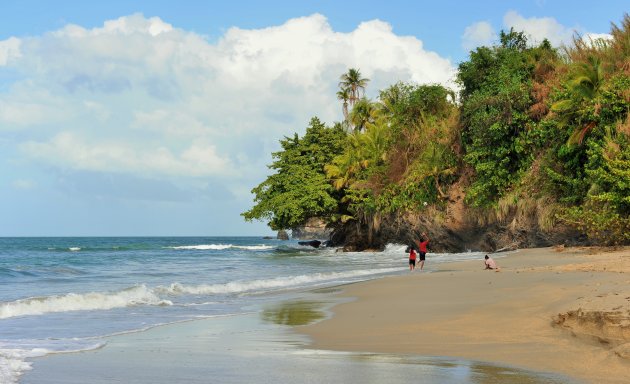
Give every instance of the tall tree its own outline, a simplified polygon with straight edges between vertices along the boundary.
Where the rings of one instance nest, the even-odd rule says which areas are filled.
[[[374,123],[379,112],[378,105],[365,98],[363,98],[357,102],[350,113],[349,120],[356,131],[363,131],[368,123]]]
[[[303,138],[299,138],[297,134],[280,141],[282,151],[273,153],[274,163],[268,167],[277,171],[252,190],[256,206],[241,215],[247,220],[269,220],[268,224],[273,230],[290,229],[303,224],[311,217],[326,217],[336,213],[338,206],[338,201],[332,186],[324,171],[324,165],[329,163],[336,154],[341,152],[346,140],[346,134],[339,125],[328,129],[318,118],[313,118],[310,123]]]
[[[367,78],[363,78],[359,70],[354,68],[350,68],[347,73],[342,74],[340,77],[339,87],[343,90],[347,90],[349,93],[349,100],[350,106],[354,106],[355,103],[363,97],[366,87],[369,81]]]
[[[349,113],[348,108],[350,97],[350,93],[348,88],[342,88],[341,90],[337,92],[337,98],[342,101],[342,108],[344,119],[344,120],[348,125],[349,123]]]

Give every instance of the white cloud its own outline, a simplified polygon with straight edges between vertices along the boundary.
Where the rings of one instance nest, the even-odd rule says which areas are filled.
[[[613,39],[613,35],[606,33],[586,33],[582,36],[582,40],[583,40],[587,42],[595,42],[599,40],[601,40],[608,41]]]
[[[36,187],[37,183],[32,180],[26,179],[15,179],[11,184],[13,188],[21,190],[30,190]]]
[[[490,23],[483,21],[485,22],[478,22],[466,27],[462,40],[462,45],[465,50],[469,51],[480,46],[488,46],[493,44],[497,39],[497,35]]]
[[[547,17],[535,18],[537,17],[526,18],[514,11],[508,11],[503,18],[504,25],[508,31],[511,26],[517,31],[524,31],[534,43],[541,43],[545,38],[549,40],[553,46],[557,46],[570,43],[575,32],[576,28],[567,27],[561,24],[555,19],[551,17]]]
[[[0,41],[0,66],[4,66],[8,64],[10,60],[18,59],[21,55],[20,50],[21,40],[14,37],[11,37],[6,40]]]
[[[152,147],[148,146],[139,147],[129,145],[123,141],[115,141],[92,143],[70,132],[62,132],[54,137],[51,141],[45,142],[29,141],[21,145],[22,151],[34,159],[40,159],[61,168],[105,172],[124,172],[137,173],[143,175],[165,175],[176,176],[185,175],[199,177],[204,177],[217,174],[222,175],[231,168],[228,160],[218,156],[214,145],[210,144],[193,142],[190,146],[175,152],[170,148],[163,146]]]
[[[422,41],[414,37],[396,35],[389,24],[378,20],[366,21],[347,34],[334,31],[324,16],[318,14],[289,20],[282,25],[250,30],[232,27],[214,44],[197,34],[177,28],[156,17],[150,18],[137,14],[105,22],[103,27],[88,29],[74,24],[40,36],[0,42],[0,62],[18,73],[17,79],[0,97],[0,125],[5,130],[19,130],[26,142],[16,143],[23,155],[35,162],[67,169],[150,174],[155,177],[224,175],[231,174],[258,180],[266,173],[271,151],[278,149],[278,140],[295,132],[302,133],[311,117],[316,115],[326,122],[342,119],[341,108],[335,94],[340,75],[352,67],[360,68],[363,75],[371,79],[368,94],[375,95],[379,89],[400,80],[453,85],[454,67],[450,61],[424,49]]]
[[[604,33],[596,33],[586,32],[578,27],[567,27],[558,22],[555,18],[549,17],[534,17],[526,18],[515,11],[508,11],[503,18],[503,30],[508,31],[512,28],[518,32],[524,32],[528,38],[529,42],[535,44],[541,43],[544,39],[548,39],[553,46],[558,47],[562,45],[571,45],[574,37],[578,33],[586,40],[599,38],[608,39],[612,39],[611,35]],[[478,22],[471,25],[466,28],[462,37],[462,47],[467,50],[470,50],[483,45],[489,46],[497,42],[498,38],[492,26],[487,22]]]

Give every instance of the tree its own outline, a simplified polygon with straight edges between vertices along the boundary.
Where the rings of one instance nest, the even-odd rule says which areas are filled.
[[[597,56],[589,56],[586,62],[577,63],[572,66],[572,72],[567,83],[567,97],[557,101],[552,105],[551,110],[557,113],[561,116],[561,125],[574,125],[575,127],[569,138],[568,143],[581,145],[586,135],[598,125],[598,114],[596,110],[594,114],[583,113],[584,104],[589,104],[598,97],[600,88],[604,75],[602,62]]]
[[[376,119],[377,115],[379,111],[376,104],[365,98],[363,98],[357,102],[350,113],[349,120],[356,131],[363,131],[368,123],[373,123]]]
[[[247,221],[256,220],[268,220],[268,224],[273,230],[290,229],[303,224],[311,217],[326,217],[336,213],[338,206],[338,200],[332,187],[324,171],[324,165],[329,163],[336,154],[342,151],[347,136],[340,126],[328,128],[316,118],[312,118],[303,138],[299,138],[297,134],[292,137],[286,137],[280,141],[283,150],[272,155],[275,160],[269,168],[277,171],[252,190],[255,203],[253,208],[241,214]]]
[[[349,125],[349,118],[348,103],[350,99],[350,95],[349,90],[348,88],[342,88],[341,90],[337,92],[337,98],[342,101],[342,109],[345,123]]]
[[[533,124],[528,112],[532,104],[531,90],[534,65],[535,49],[525,49],[526,43],[525,36],[512,30],[508,33],[502,33],[502,45],[490,48],[482,47],[471,53],[470,60],[461,64],[459,68],[458,81],[463,87],[461,94],[461,111],[462,141],[465,152],[464,159],[475,171],[475,178],[467,193],[467,198],[473,205],[489,206],[495,203],[512,185],[518,181],[522,173],[531,163],[531,154],[534,149],[527,144],[527,127]]]
[[[340,79],[339,86],[342,91],[346,90],[349,95],[349,101],[351,108],[363,96],[369,79],[360,77],[362,76],[359,70],[354,68],[350,68],[347,73],[341,74]]]

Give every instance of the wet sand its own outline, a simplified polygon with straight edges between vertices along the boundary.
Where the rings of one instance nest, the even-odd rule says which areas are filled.
[[[346,286],[341,296],[354,299],[333,307],[334,316],[321,322],[295,328],[312,339],[312,348],[345,351],[366,351],[380,353],[406,353],[430,356],[445,356],[510,365],[538,371],[556,372],[591,383],[630,383],[630,248],[615,250],[544,248],[517,251],[504,257],[495,257],[501,272],[483,270],[483,261],[444,264],[431,268],[431,255],[426,256],[430,273],[417,271],[404,275]]]
[[[577,383],[565,376],[516,368],[498,364],[453,358],[400,353],[395,347],[392,353],[346,352],[310,348],[310,339],[293,331],[307,324],[327,317],[331,306],[347,300],[334,297],[348,286],[339,286],[292,294],[279,300],[274,300],[245,314],[196,320],[160,326],[141,332],[108,337],[103,348],[87,352],[50,355],[33,360],[33,370],[26,371],[19,384],[102,384],[119,383],[150,384],[195,383],[310,383],[314,384],[337,382],[356,384],[375,382],[401,384],[420,381],[425,384],[479,384],[500,383],[523,384],[560,384]]]

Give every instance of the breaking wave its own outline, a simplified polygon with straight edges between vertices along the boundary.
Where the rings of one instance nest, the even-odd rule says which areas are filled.
[[[4,319],[18,316],[39,315],[48,313],[87,310],[106,310],[116,308],[144,305],[172,305],[171,301],[161,299],[150,289],[143,285],[139,285],[116,292],[110,293],[105,293],[93,292],[82,294],[69,293],[64,295],[37,297],[22,299],[10,302],[0,303],[0,319]]]
[[[240,246],[229,244],[203,244],[201,245],[175,246],[169,247],[167,248],[178,250],[221,250],[233,248],[235,249],[256,250],[267,250],[274,249],[274,246],[264,245]]]
[[[354,279],[369,276],[394,272],[400,270],[400,268],[383,268],[383,269],[325,273],[318,273],[310,275],[301,275],[249,281],[237,281],[221,284],[186,285],[179,283],[174,283],[169,286],[160,286],[155,289],[158,292],[172,295],[191,294],[203,295],[220,294],[234,294],[273,289],[284,289],[300,287],[345,279]]]

